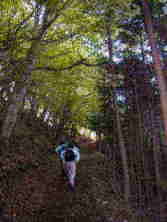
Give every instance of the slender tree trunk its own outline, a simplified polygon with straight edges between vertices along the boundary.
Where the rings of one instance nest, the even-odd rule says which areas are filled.
[[[144,172],[143,174],[144,169],[143,165],[144,147],[143,149],[144,144],[143,135],[143,120],[142,115],[143,111],[142,108],[142,104],[140,103],[139,96],[140,96],[137,89],[137,84],[135,80],[134,83],[135,101],[137,119],[136,122],[137,123],[136,130],[136,147],[137,147],[136,151],[138,163],[137,166],[137,174],[138,184],[137,182],[138,190],[138,206],[141,211],[144,207],[143,192],[142,192],[144,184],[142,183],[142,179],[144,176]],[[136,160],[137,159],[133,160],[136,161]]]
[[[161,217],[162,199],[162,195],[160,186],[161,178],[160,168],[161,164],[161,157],[160,140],[160,124],[159,115],[155,109],[154,107],[151,111],[152,125],[153,144],[153,154],[154,162],[155,176],[156,190],[157,196],[154,196],[154,198],[159,205],[159,207],[157,204],[157,212],[160,214],[158,215],[156,215],[160,218],[159,220],[161,221]],[[158,211],[159,210],[159,213]]]
[[[118,136],[120,148],[120,150],[122,161],[124,176],[124,197],[127,203],[129,203],[130,197],[130,178],[129,174],[128,161],[126,149],[125,144],[124,138],[121,126],[121,122],[120,117],[119,108],[117,104],[116,98],[116,94],[114,92],[114,99],[113,97],[114,102],[116,117],[117,128],[118,132]]]
[[[166,142],[167,144],[167,101],[167,86],[165,78],[164,74],[163,76],[162,65],[161,56],[159,48],[157,46],[157,42],[155,33],[153,28],[153,24],[151,12],[149,5],[149,1],[147,0],[142,0],[143,10],[145,21],[145,25],[146,31],[148,34],[150,45],[152,50],[152,54],[154,62],[154,68],[156,72],[159,86],[160,93],[160,97],[162,113],[163,117],[165,133]]]
[[[125,145],[125,142],[123,134],[121,125],[121,121],[120,117],[119,108],[117,104],[117,100],[115,84],[113,86],[113,97],[115,112],[116,116],[116,120],[118,135],[119,142],[120,148],[120,150],[122,161],[124,176],[124,196],[125,200],[129,205],[130,197],[130,180],[128,164],[128,160],[127,153]],[[108,30],[108,44],[109,60],[112,61],[113,61],[112,43],[111,34],[110,30]],[[109,74],[112,74],[112,77],[116,77],[113,75],[115,75],[114,70],[114,66],[112,66],[112,73]],[[111,86],[108,87],[112,87],[112,81],[111,76],[107,77],[111,80]]]
[[[36,113],[37,115],[38,107],[38,103],[36,99],[32,96],[30,98],[30,103],[31,107],[30,110],[32,113]]]
[[[42,113],[40,117],[42,121],[48,122],[46,121],[49,119],[48,108],[45,108]]]

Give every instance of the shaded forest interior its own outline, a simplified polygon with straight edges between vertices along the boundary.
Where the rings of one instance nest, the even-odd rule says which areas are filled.
[[[1,0],[0,6],[0,143],[0,221],[22,222],[30,221],[41,222],[64,221],[116,222],[167,222],[167,216],[167,71],[167,40],[166,36],[167,2],[160,0],[142,0],[96,1],[66,0],[62,1],[52,0],[45,1],[41,0]],[[75,140],[81,148],[81,158],[77,171],[77,188],[75,193],[69,193],[65,179],[61,176],[60,165],[57,156],[50,151],[61,141],[64,136]]]

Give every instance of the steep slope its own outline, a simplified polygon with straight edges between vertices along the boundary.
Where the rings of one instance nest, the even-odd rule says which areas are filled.
[[[105,160],[103,155],[87,147],[81,147],[81,160],[78,165],[77,172],[77,184],[76,191],[74,192],[69,191],[66,179],[61,175],[60,162],[56,155],[49,152],[54,140],[50,133],[43,127],[37,127],[38,125],[34,123],[33,127],[27,127],[23,124],[15,134],[6,152],[0,159],[1,168],[0,171],[0,208],[4,210],[4,214],[9,221],[22,222],[51,222],[60,221],[64,222],[68,221],[79,222],[101,222],[106,221],[123,222],[124,220],[129,218],[129,212],[125,205],[121,205],[121,199],[119,191],[112,182],[112,164],[108,161]]]
[[[112,221],[110,218],[114,216],[114,209],[119,208],[113,197],[112,182],[108,179],[112,169],[104,163],[104,157],[96,153],[88,155],[84,153],[82,158],[78,166],[77,177],[77,184],[76,191],[73,193],[69,191],[66,180],[61,174],[59,161],[56,156],[49,155],[44,158],[37,165],[33,165],[29,168],[22,169],[20,168],[13,171],[8,171],[5,178],[1,184],[1,200],[3,199],[6,209],[7,214],[12,216],[16,221],[39,221],[43,222],[62,221]],[[127,217],[123,211],[119,216],[115,215],[117,218]]]

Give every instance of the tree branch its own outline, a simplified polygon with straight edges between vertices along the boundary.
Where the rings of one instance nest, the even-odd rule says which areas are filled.
[[[61,69],[58,69],[53,67],[47,66],[39,67],[35,67],[33,71],[41,70],[43,71],[58,72],[68,70],[80,65],[83,65],[89,67],[98,67],[109,64],[108,62],[98,63],[94,64],[86,63],[84,59],[80,60],[73,64],[69,66],[65,67]]]
[[[99,67],[105,65],[110,64],[107,60],[106,62],[98,63],[93,64],[85,62],[84,62],[81,64],[89,67]]]
[[[80,65],[83,63],[83,60],[79,60],[81,61],[78,61],[71,65],[63,68],[59,69],[52,67],[49,66],[39,67],[34,68],[33,72],[34,71],[40,70],[45,71],[58,72],[68,70]]]
[[[45,39],[41,40],[41,43],[44,44],[49,44],[60,43],[67,40],[71,39],[76,36],[78,35],[75,33],[70,33],[72,34],[67,34],[60,38],[56,39]]]
[[[21,27],[25,25],[27,21],[31,18],[34,12],[33,10],[31,13],[32,14],[30,14],[18,24],[16,25],[15,30],[15,34],[19,31]]]
[[[43,25],[41,29],[41,31],[39,35],[42,36],[43,36],[43,35],[47,30],[56,20],[61,14],[60,12],[66,9],[70,3],[72,3],[73,0],[71,1],[67,0],[63,5],[53,17],[53,18],[50,19],[50,21],[48,21],[48,16],[50,11],[49,8],[46,8],[44,18]]]

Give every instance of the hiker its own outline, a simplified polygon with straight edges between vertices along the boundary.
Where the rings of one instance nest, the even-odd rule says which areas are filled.
[[[74,191],[75,186],[76,168],[76,164],[80,159],[80,152],[78,147],[76,146],[71,142],[67,142],[59,145],[55,150],[57,154],[58,154],[60,159],[63,172],[69,179],[69,186],[72,191]]]

